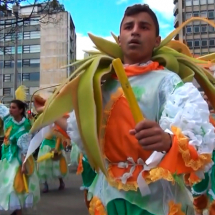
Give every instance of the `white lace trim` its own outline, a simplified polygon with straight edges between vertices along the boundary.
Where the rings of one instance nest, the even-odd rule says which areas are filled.
[[[31,139],[32,135],[28,133],[26,133],[21,136],[19,138],[17,142],[17,146],[20,148],[21,152],[23,155],[27,154],[28,149]]]
[[[1,104],[0,105],[0,118],[3,119],[5,117],[9,115],[9,110],[5,105]]]
[[[211,154],[214,148],[215,144],[215,138],[214,127],[209,122],[209,112],[207,103],[205,102],[200,93],[193,85],[192,83],[187,83],[182,86],[178,88],[167,98],[167,102],[162,113],[160,121],[160,126],[164,129],[170,129],[172,125],[179,127],[184,135],[186,135],[190,139],[189,143],[194,146],[195,146],[199,154],[206,153]]]
[[[81,152],[85,152],[84,147],[83,149],[83,145],[80,134],[79,135],[79,131],[76,119],[75,113],[74,111],[70,113],[69,112],[69,117],[67,119],[67,131],[66,131],[72,141],[76,143]]]
[[[18,124],[16,125],[20,125],[24,123],[26,118],[24,116],[21,121],[17,122],[13,117],[12,119],[13,123]]]

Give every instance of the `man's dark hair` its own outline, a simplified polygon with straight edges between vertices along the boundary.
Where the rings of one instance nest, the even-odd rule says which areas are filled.
[[[132,6],[126,8],[123,18],[120,25],[120,32],[121,30],[122,24],[124,20],[124,19],[126,16],[130,16],[135,15],[142,12],[148,13],[152,19],[155,25],[156,31],[156,36],[159,36],[159,25],[157,17],[155,14],[150,8],[147,4],[136,4]]]

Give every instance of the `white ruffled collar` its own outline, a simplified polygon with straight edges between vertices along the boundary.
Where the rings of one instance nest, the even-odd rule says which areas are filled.
[[[24,116],[20,122],[18,122],[12,117],[13,124],[14,122],[15,124],[20,125],[24,123],[25,122],[25,118]]]

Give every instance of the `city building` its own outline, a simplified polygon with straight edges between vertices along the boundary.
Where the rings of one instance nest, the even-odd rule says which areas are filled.
[[[174,39],[182,41],[188,45],[192,53],[197,56],[202,55],[208,54],[214,52],[215,52],[215,29],[204,22],[195,21],[187,25]],[[175,17],[174,22],[174,28],[178,27],[181,23],[192,17],[204,17],[210,20],[215,20],[215,0],[173,0],[175,5],[173,11]]]
[[[28,101],[30,101],[32,94],[38,89],[52,85],[56,85],[60,83],[69,76],[73,69],[69,67],[63,68],[62,67],[76,60],[76,38],[75,27],[70,13],[65,11],[54,13],[50,15],[46,15],[45,11],[41,9],[45,6],[42,4],[38,4],[33,6],[20,6],[18,17],[21,18],[28,17],[32,13],[31,18],[23,23],[22,19],[18,20],[17,26],[12,25],[10,24],[15,22],[16,18],[12,13],[7,14],[7,16],[1,13],[0,16],[0,100],[7,103],[13,99],[14,90],[15,52],[15,41],[17,41],[17,68],[18,72],[17,81],[17,86],[24,85],[27,87]]]

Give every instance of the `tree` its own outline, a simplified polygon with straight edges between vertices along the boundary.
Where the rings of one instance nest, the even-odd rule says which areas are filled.
[[[30,22],[39,22],[43,24],[53,23],[56,24],[60,21],[60,17],[55,15],[65,10],[64,5],[60,4],[61,3],[57,0],[4,0],[0,0],[0,51],[6,54],[10,54],[10,50],[5,50],[4,48],[6,44],[2,45],[1,42],[7,38],[10,38],[10,43],[14,41],[19,34],[19,30],[23,25],[26,26],[30,24]],[[29,7],[27,11],[25,11],[25,6]]]

